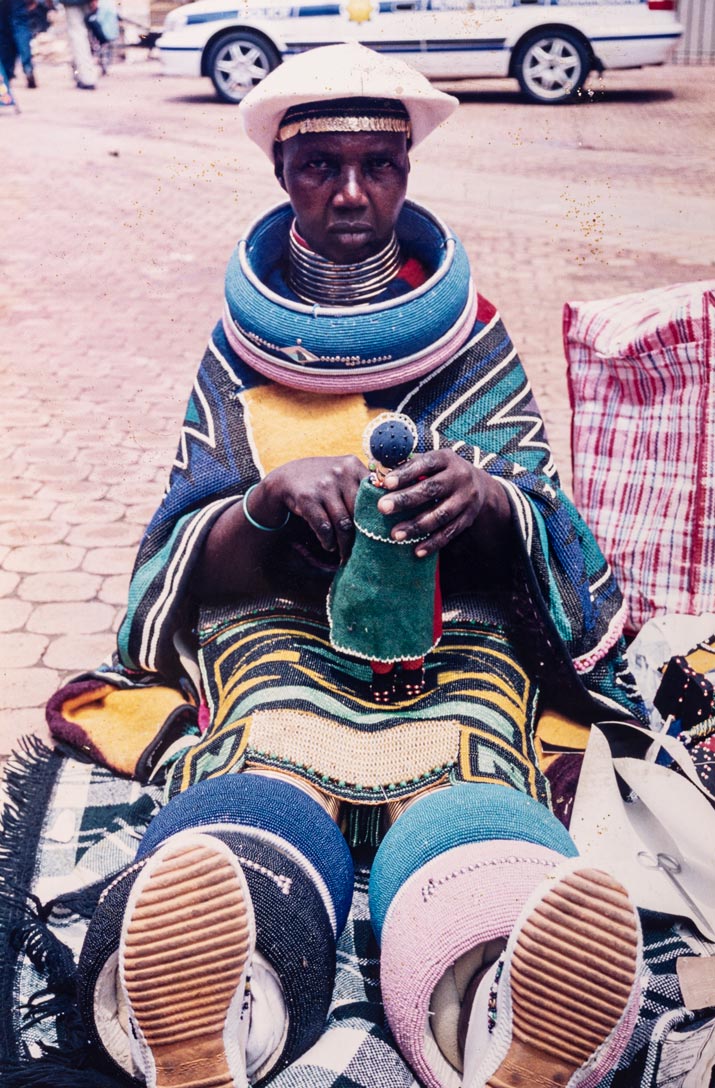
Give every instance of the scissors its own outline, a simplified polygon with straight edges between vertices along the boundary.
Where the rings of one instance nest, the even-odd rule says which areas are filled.
[[[682,866],[679,860],[668,853],[660,852],[654,855],[648,851],[642,850],[637,855],[639,862],[646,868],[663,872],[670,880],[690,908],[693,914],[709,933],[712,929],[711,925],[694,900],[676,877],[682,872]]]

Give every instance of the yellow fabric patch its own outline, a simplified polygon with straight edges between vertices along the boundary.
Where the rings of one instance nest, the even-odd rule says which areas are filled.
[[[159,732],[171,713],[187,701],[173,688],[158,686],[136,689],[118,689],[107,686],[67,699],[62,707],[62,715],[68,721],[82,728],[89,743],[97,749],[105,765],[122,774],[133,775],[139,760]]]
[[[707,673],[715,669],[715,649],[702,645],[687,655],[686,659],[689,665],[697,672],[703,674]]]
[[[267,473],[293,459],[310,456],[336,457],[353,453],[364,462],[365,458],[362,448],[362,436],[366,425],[383,410],[369,407],[361,394],[328,396],[301,391],[269,383],[246,391],[241,396],[247,416],[246,423],[263,472]]]
[[[585,750],[588,740],[590,729],[550,709],[545,709],[537,721],[535,740],[535,746],[541,769],[545,771],[553,761],[555,756],[563,752],[581,752]]]

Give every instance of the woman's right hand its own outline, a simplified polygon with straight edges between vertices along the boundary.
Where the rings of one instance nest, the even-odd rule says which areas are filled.
[[[358,486],[368,471],[356,456],[300,458],[272,470],[249,492],[248,509],[252,519],[267,530],[280,530],[288,511],[305,520],[326,551],[339,550],[341,561],[349,555],[354,535],[353,513]],[[270,591],[275,571],[268,568],[279,561],[275,550],[284,538],[280,531],[266,532],[255,528],[245,516],[245,502],[238,500],[224,510],[211,528],[203,546],[201,558],[194,571],[193,591],[197,600],[220,602],[245,593],[254,596]]]
[[[251,516],[261,523],[269,525],[280,524],[286,508],[309,525],[323,548],[327,551],[338,550],[342,561],[349,555],[354,536],[353,516],[356,496],[361,481],[368,473],[367,468],[355,455],[337,457],[315,457],[293,460],[271,471],[251,493],[249,501]]]

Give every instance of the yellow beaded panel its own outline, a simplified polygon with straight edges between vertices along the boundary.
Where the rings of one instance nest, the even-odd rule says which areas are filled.
[[[460,724],[455,720],[436,719],[422,720],[397,719],[395,727],[382,729],[377,739],[374,733],[349,728],[343,723],[313,713],[284,709],[254,711],[251,721],[248,757],[266,755],[275,761],[314,767],[337,782],[359,782],[370,790],[386,782],[399,783],[423,774],[425,770],[453,764],[459,746]]]
[[[232,608],[202,613],[200,663],[212,723],[200,741],[178,759],[170,772],[169,795],[206,777],[239,771],[247,763],[289,771],[305,778],[310,784],[352,804],[373,805],[411,795],[450,775],[465,781],[505,783],[548,803],[548,787],[537,765],[534,736],[537,695],[505,634],[470,623],[446,620],[443,641],[426,659],[427,679],[425,690],[414,697],[396,693],[394,703],[377,706],[370,695],[370,664],[338,652],[330,645],[326,620],[318,610],[297,610],[278,598],[236,613]]]
[[[380,413],[381,409],[368,407],[362,394],[329,396],[315,394],[273,384],[265,384],[243,392],[242,399],[246,413],[246,424],[264,474],[296,457],[356,455],[363,461],[362,436],[367,423]]]

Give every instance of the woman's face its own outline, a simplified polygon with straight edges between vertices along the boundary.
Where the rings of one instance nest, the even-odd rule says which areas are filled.
[[[337,263],[352,263],[371,257],[388,243],[404,201],[410,165],[405,134],[399,133],[370,133],[338,133],[300,134],[276,146],[276,176],[290,198],[300,235],[315,252]]]

